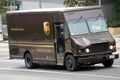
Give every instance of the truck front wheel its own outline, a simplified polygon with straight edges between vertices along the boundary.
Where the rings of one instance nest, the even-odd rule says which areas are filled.
[[[32,69],[34,66],[32,56],[30,53],[27,53],[25,56],[25,64],[28,69]]]
[[[104,62],[103,63],[104,66],[107,67],[111,67],[113,64],[114,60],[112,58],[111,60],[107,60]]]
[[[76,70],[77,68],[77,62],[75,58],[71,55],[67,55],[65,59],[65,66],[67,70],[72,71]]]

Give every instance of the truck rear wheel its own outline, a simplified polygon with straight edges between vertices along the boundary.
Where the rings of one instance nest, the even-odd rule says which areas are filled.
[[[77,62],[75,58],[71,55],[67,55],[65,59],[65,65],[66,69],[70,71],[74,71],[77,70]]]
[[[107,67],[111,67],[113,64],[114,60],[112,58],[111,60],[107,60],[104,62],[103,63],[104,66]]]
[[[32,56],[30,53],[27,53],[25,56],[25,64],[28,69],[32,69],[34,66]]]

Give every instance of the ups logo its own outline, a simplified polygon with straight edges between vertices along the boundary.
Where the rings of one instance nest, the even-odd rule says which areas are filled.
[[[50,26],[49,22],[45,22],[43,23],[44,27],[44,32],[46,35],[50,35]]]

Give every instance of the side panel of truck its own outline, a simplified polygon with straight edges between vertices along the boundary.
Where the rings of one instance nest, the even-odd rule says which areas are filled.
[[[53,32],[55,31],[53,31],[52,16],[45,13],[29,13],[27,14],[21,13],[17,14],[9,14],[7,15],[8,23],[8,32],[9,36],[10,52],[10,57],[13,58],[23,58],[25,53],[26,53],[30,52],[33,57],[33,61],[45,64],[47,63],[48,64],[56,64],[55,48],[54,45],[54,37]],[[50,29],[49,34],[46,34],[44,30],[44,22],[48,22],[50,27]]]

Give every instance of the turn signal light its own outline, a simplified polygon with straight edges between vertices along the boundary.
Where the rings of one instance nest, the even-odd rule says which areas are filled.
[[[114,45],[110,45],[110,49],[113,50],[111,49],[116,49],[116,46]]]

